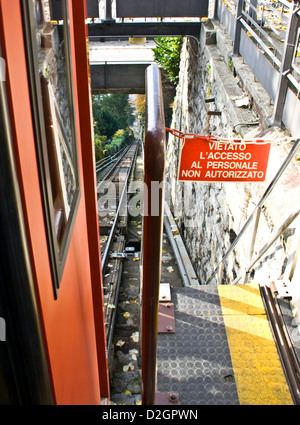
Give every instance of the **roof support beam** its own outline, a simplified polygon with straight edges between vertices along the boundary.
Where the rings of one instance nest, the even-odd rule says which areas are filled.
[[[105,38],[110,37],[132,37],[136,36],[145,37],[155,37],[178,36],[189,36],[200,37],[201,22],[132,22],[128,23],[123,22],[119,23],[113,21],[110,23],[105,22],[99,23],[92,23],[88,24],[88,31],[89,37]]]
[[[114,92],[121,93],[138,93],[143,94],[145,91],[145,71],[149,64],[150,63],[135,63],[137,64],[124,63],[114,64],[104,63],[102,64],[91,64],[91,84],[93,93],[110,93]]]

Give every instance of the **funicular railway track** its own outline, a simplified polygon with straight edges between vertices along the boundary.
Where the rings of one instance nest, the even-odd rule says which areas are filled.
[[[130,148],[130,144],[129,146],[126,146],[119,151],[115,154],[111,156],[106,157],[96,163],[96,168],[97,180],[98,184],[100,184],[107,179],[124,156]]]
[[[113,331],[116,313],[120,283],[122,275],[123,263],[126,241],[127,217],[127,190],[133,172],[137,154],[139,142],[135,141],[132,145],[123,149],[120,155],[116,155],[113,161],[108,161],[108,167],[103,168],[97,176],[98,217],[99,215],[100,239],[103,281],[105,316],[105,323],[107,339],[108,352],[109,352],[113,335]]]

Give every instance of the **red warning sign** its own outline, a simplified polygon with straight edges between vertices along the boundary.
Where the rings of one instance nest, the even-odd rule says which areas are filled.
[[[228,141],[220,141],[211,137],[198,136],[191,138],[184,138],[182,141],[179,167],[178,178],[179,181],[229,182],[260,182],[265,180],[270,148],[270,144],[266,143],[262,140],[258,140],[253,143],[247,143],[247,141],[236,140]]]

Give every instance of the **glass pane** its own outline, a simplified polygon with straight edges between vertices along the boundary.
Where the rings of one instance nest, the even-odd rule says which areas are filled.
[[[43,114],[45,129],[45,148],[48,159],[50,178],[53,215],[52,219],[54,223],[58,246],[60,250],[70,216],[78,185],[76,159],[73,110],[71,101],[70,84],[71,79],[68,30],[67,7],[65,1],[45,0],[32,0],[34,27],[40,88],[42,99]]]

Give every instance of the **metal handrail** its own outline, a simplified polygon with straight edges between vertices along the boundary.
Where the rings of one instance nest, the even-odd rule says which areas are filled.
[[[251,4],[250,8],[255,9],[257,10],[255,11],[259,11],[258,8],[260,6],[266,7],[270,9],[275,13],[277,13],[277,9],[274,7],[269,3],[268,2],[263,0],[259,0],[259,1],[256,8]],[[225,1],[226,5],[230,11],[231,10],[234,14],[236,11],[238,0],[232,0],[231,2],[229,1]],[[289,10],[291,10],[291,3],[289,3],[284,0],[278,0],[278,4],[279,3],[284,7]]]
[[[111,163],[117,161],[117,160],[119,157],[125,150],[129,146],[125,146],[124,148],[120,150],[112,156],[108,156],[104,158],[103,158],[96,163],[96,173],[97,173],[103,169]],[[108,165],[107,163],[108,161]],[[104,165],[105,163],[105,167]]]
[[[248,36],[252,37],[280,75],[280,81],[283,79],[289,79],[290,87],[296,95],[299,91],[300,84],[298,80],[299,76],[299,70],[294,66],[293,59],[297,53],[297,45],[298,41],[297,34],[293,34],[295,27],[299,28],[299,6],[296,1],[289,3],[284,0],[279,0],[281,7],[277,9],[267,2],[262,0],[255,1],[251,0],[223,0],[230,14],[235,15],[235,29],[233,51],[233,56],[238,56],[240,52],[241,29],[244,28],[245,32]],[[272,21],[272,18],[268,14],[270,11],[280,22]],[[289,62],[285,69],[282,69],[288,57]],[[292,47],[294,53],[290,59],[290,51]],[[270,35],[266,28],[267,26],[272,31]],[[280,121],[276,115],[275,123]],[[291,75],[294,71],[295,76]],[[290,24],[293,20],[293,25]],[[282,114],[282,109],[279,114]]]
[[[296,140],[288,155],[268,187],[258,203],[244,225],[242,229],[233,242],[230,247],[217,266],[215,270],[205,284],[209,284],[216,276],[218,274],[219,270],[223,268],[225,262],[233,250],[234,250],[256,215],[259,214],[261,209],[269,196],[275,187],[279,180],[294,157],[300,145],[300,139]],[[254,227],[254,231],[252,241],[252,245],[251,250],[253,251],[258,225],[259,216],[257,216],[256,224]],[[259,259],[261,256],[257,257],[255,263],[251,262],[247,267],[246,272],[250,272],[249,271]],[[219,275],[219,284],[222,279],[223,270]],[[293,215],[293,221],[299,213],[299,211]],[[281,234],[277,232],[277,239]],[[273,242],[267,245],[270,247]]]
[[[240,21],[244,28],[253,36],[260,46],[261,47],[262,47],[264,51],[278,68],[280,68],[281,64],[281,62],[276,56],[267,46],[255,32],[247,23],[242,17]],[[254,24],[258,29],[259,27],[255,22],[253,19],[248,16],[243,12],[241,13],[246,16],[248,17],[246,18]],[[279,51],[276,47],[273,48]],[[274,42],[272,45],[274,46]]]
[[[110,155],[108,156],[107,156],[96,162],[96,167],[98,167],[112,158],[111,157]]]
[[[242,11],[242,13],[251,24],[255,26],[255,27],[268,42],[272,45],[274,49],[278,51],[278,53],[282,54],[283,49],[279,49],[279,47],[263,28],[263,26],[260,26],[253,17],[250,16],[248,12]],[[256,13],[257,9],[252,6],[247,0],[244,0],[245,4],[246,4],[252,9],[254,9],[254,13]],[[265,20],[275,33],[278,34],[278,31],[275,31],[272,27],[272,25],[267,18],[264,18]]]
[[[300,209],[298,209],[291,214],[278,229],[276,232],[272,233],[272,236],[269,242],[267,242],[264,246],[259,252],[254,259],[252,258],[254,245],[251,250],[252,252],[250,256],[250,262],[245,268],[245,272],[237,277],[231,284],[235,284],[244,277],[244,284],[247,279],[247,277],[251,270],[254,266],[267,251],[273,244],[283,233],[291,224],[298,216],[300,213]],[[255,242],[258,225],[259,219],[258,219],[254,229],[253,238],[254,242]]]
[[[156,364],[157,342],[159,295],[159,291],[161,271],[162,240],[163,228],[164,184],[166,153],[166,138],[164,116],[163,98],[160,71],[156,65],[150,65],[146,71],[146,125],[144,155],[144,166],[145,172],[144,179],[145,185],[148,189],[145,193],[144,205],[148,210],[148,214],[144,213],[143,224],[143,278],[142,301],[142,405],[153,405],[155,400],[156,378]],[[157,182],[163,186],[156,199],[152,193],[151,188],[152,182]],[[151,214],[153,207],[158,214]]]

